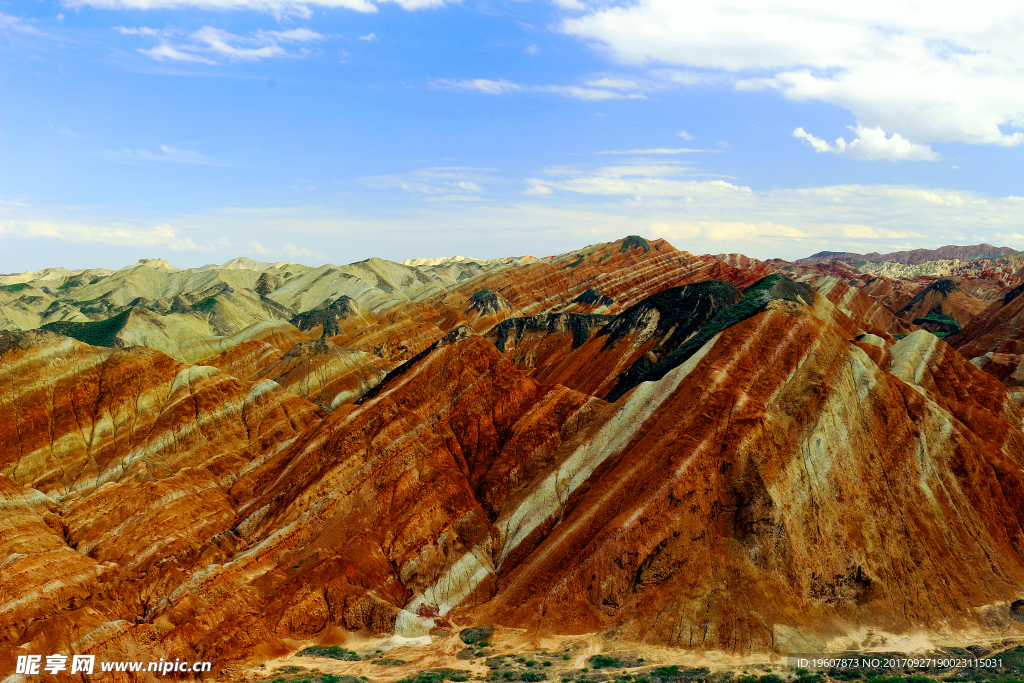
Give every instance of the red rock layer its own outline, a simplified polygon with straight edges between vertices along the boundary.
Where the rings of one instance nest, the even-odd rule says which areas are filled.
[[[217,355],[197,361],[195,365],[204,365],[218,368],[226,373],[242,379],[250,377],[277,360],[284,355],[285,351],[264,341],[258,340],[247,340]]]
[[[726,330],[692,366],[680,387],[664,399],[622,450],[614,453],[564,505],[552,530],[525,538],[513,561],[501,565],[490,600],[465,613],[475,619],[559,633],[581,633],[615,628],[620,636],[683,647],[722,649],[735,652],[820,646],[860,625],[897,633],[942,621],[950,631],[977,627],[977,607],[1013,599],[1024,576],[1024,490],[1024,439],[1019,428],[1021,414],[1002,386],[932,335],[918,331],[892,348],[893,376],[850,340],[858,332],[850,319],[821,302],[814,312],[786,303]],[[643,385],[616,404],[626,410]]]
[[[117,350],[94,348],[48,332],[0,333],[0,491],[0,497],[13,514],[2,515],[11,532],[0,534],[0,556],[8,559],[0,579],[0,661],[25,652],[138,653],[142,659],[195,655],[188,642],[164,638],[167,629],[145,618],[146,612],[179,587],[186,578],[233,554],[239,539],[232,531],[237,504],[228,490],[242,472],[263,460],[320,422],[322,411],[271,382],[243,383],[213,368],[184,365],[159,352],[140,347]]]
[[[1024,354],[1024,297],[1020,296],[1023,286],[1019,286],[992,303],[969,324],[957,334],[949,337],[948,342],[968,358],[980,357],[990,352],[1014,354]]]
[[[345,349],[327,340],[315,340],[295,345],[285,354],[250,378],[255,381],[269,379],[286,389],[311,401],[327,411],[331,411],[341,405],[353,402],[382,380],[392,365],[375,355],[351,349]]]

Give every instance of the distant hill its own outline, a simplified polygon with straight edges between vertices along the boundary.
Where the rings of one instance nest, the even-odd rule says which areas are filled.
[[[983,244],[963,246],[949,245],[934,249],[919,249],[881,254],[875,252],[867,254],[822,251],[798,261],[813,264],[827,263],[833,261],[840,261],[849,263],[886,261],[912,264],[940,260],[959,260],[963,261],[976,259],[1010,255],[1018,252],[1010,247],[998,247],[983,243]]]

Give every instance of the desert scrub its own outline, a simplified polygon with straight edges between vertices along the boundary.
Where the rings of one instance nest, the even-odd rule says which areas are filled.
[[[217,299],[213,297],[208,297],[190,306],[192,310],[197,311],[204,311],[208,310],[218,303]]]
[[[131,310],[127,310],[106,320],[85,323],[71,322],[55,322],[44,325],[43,329],[74,338],[85,343],[95,346],[109,347],[113,345],[116,340],[117,333],[121,331],[127,322]]]
[[[619,668],[621,664],[620,660],[606,655],[596,655],[591,657],[588,661],[594,669],[609,668]]]
[[[346,651],[338,646],[312,646],[304,649],[298,652],[299,656],[321,657],[349,661],[360,661],[361,659],[357,653],[353,651]]]

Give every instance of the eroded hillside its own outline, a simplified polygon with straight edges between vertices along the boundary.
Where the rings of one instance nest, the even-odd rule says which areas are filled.
[[[352,638],[426,638],[446,653],[455,632],[476,625],[496,626],[537,639],[595,635],[625,643],[732,654],[806,652],[848,647],[867,631],[883,643],[921,633],[936,643],[1024,636],[1010,609],[1024,584],[1024,414],[1016,399],[1020,292],[987,278],[902,280],[864,274],[846,263],[761,262],[734,255],[696,257],[661,241],[633,237],[539,259],[380,261],[317,268],[246,261],[186,271],[152,261],[118,271],[54,271],[6,277],[0,303],[12,323],[0,336],[0,567],[0,662],[24,653],[92,653],[111,659],[211,660],[229,681],[244,678],[257,662]]]

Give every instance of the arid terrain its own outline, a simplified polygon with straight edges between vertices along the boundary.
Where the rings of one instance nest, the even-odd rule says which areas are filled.
[[[243,259],[186,271],[153,259],[116,271],[51,269],[0,278],[0,682],[37,680],[14,672],[18,655],[92,654],[101,660],[212,661],[207,680],[345,681],[695,681],[739,676],[774,683],[787,655],[854,651],[1012,653],[1024,633],[1024,255],[986,245],[870,255],[822,253],[801,261],[761,261],[734,254],[696,256],[662,241],[634,236],[544,258],[381,260],[317,267]],[[152,673],[61,674],[46,680],[162,681]]]

